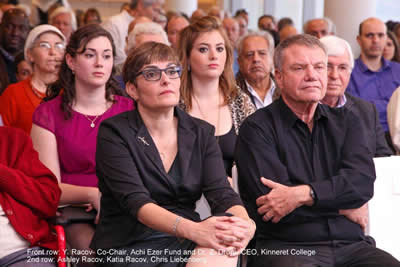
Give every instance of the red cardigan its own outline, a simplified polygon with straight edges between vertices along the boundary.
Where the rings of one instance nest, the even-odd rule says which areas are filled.
[[[33,246],[39,246],[53,249],[57,249],[57,238],[53,231],[51,226],[46,220],[51,217],[55,216],[61,192],[58,186],[57,180],[50,170],[43,165],[38,158],[38,154],[33,148],[31,139],[21,130],[9,127],[0,127],[0,203],[11,224],[18,233]]]

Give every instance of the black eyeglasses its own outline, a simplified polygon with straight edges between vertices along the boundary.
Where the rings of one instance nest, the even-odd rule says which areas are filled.
[[[179,66],[175,66],[171,67],[168,67],[164,69],[154,68],[155,67],[145,69],[138,73],[137,73],[136,77],[140,75],[143,75],[144,79],[148,81],[158,81],[162,78],[161,77],[163,71],[170,79],[175,79],[180,78],[182,70],[183,69]]]

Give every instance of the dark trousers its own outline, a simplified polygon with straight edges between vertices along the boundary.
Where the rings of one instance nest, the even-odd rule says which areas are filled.
[[[355,242],[331,241],[333,242],[296,243],[292,243],[276,241],[261,241],[257,240],[258,255],[251,258],[249,267],[318,267],[316,266],[327,267],[379,267],[400,266],[400,262],[388,253],[375,247],[375,241],[371,238],[367,238],[366,240]]]

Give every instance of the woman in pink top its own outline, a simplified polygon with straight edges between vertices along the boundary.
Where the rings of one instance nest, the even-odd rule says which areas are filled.
[[[113,61],[115,50],[111,35],[100,26],[92,24],[82,27],[72,35],[66,50],[66,54],[61,66],[59,79],[56,83],[50,86],[47,92],[49,102],[43,103],[35,110],[31,134],[35,148],[39,153],[40,160],[57,176],[62,191],[60,205],[71,204],[89,204],[89,209],[100,210],[100,195],[97,185],[97,181],[95,161],[96,141],[99,126],[102,121],[112,116],[134,108],[133,100],[119,95],[119,89],[111,76],[113,69]],[[95,229],[94,224],[84,224],[80,223],[70,225],[65,228],[68,242],[72,248],[87,250]]]

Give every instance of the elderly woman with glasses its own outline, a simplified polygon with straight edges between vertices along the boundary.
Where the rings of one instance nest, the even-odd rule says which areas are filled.
[[[215,129],[210,124],[192,117],[178,108],[181,67],[173,49],[162,43],[148,42],[138,47],[129,55],[123,69],[123,74],[127,92],[137,103],[137,109],[120,114],[103,122],[99,129],[96,156],[97,173],[99,180],[99,188],[102,194],[100,219],[91,246],[100,255],[105,257],[104,261],[119,260],[129,266],[142,262],[142,266],[214,266],[236,266],[237,256],[254,234],[255,226],[249,218],[238,196],[231,188],[227,180],[220,151],[214,135]],[[214,215],[202,222],[195,210],[195,204],[203,192],[206,197]],[[112,248],[117,250],[113,257],[108,257],[107,251]]]
[[[0,98],[0,114],[5,125],[22,129],[29,135],[32,125],[32,116],[36,108],[42,101],[46,92],[47,86],[52,83],[57,79],[61,63],[65,50],[65,37],[58,29],[50,25],[41,25],[34,28],[29,34],[25,43],[24,52],[25,59],[32,66],[33,72],[32,77],[11,85],[3,93]]]

